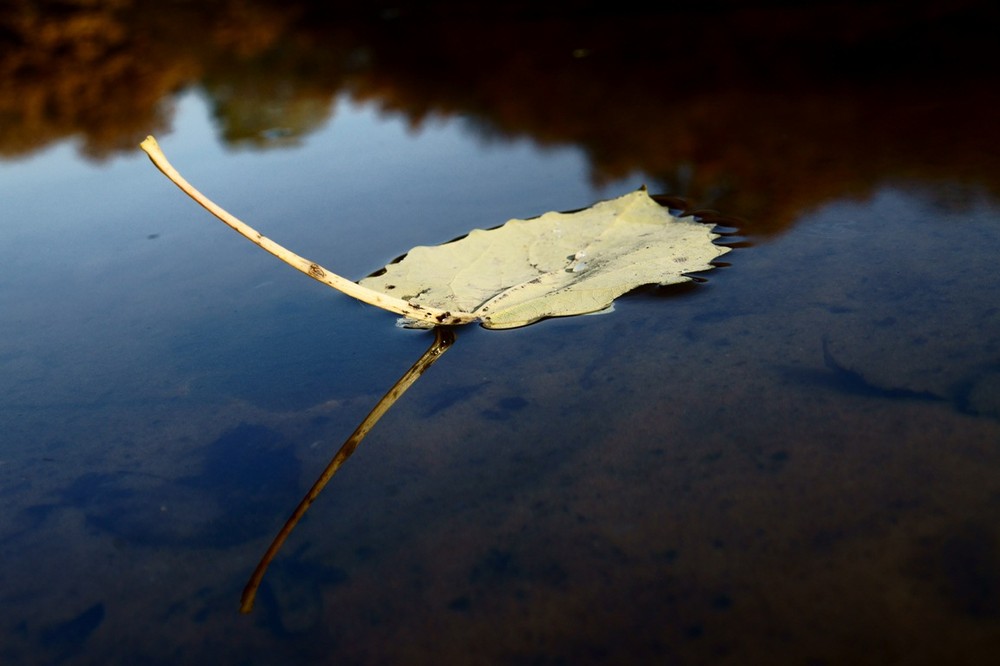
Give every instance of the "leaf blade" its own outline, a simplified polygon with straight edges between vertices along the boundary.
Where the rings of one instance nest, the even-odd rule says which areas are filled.
[[[714,243],[712,227],[689,218],[675,218],[642,189],[573,213],[550,213],[528,220],[516,219],[489,231],[475,230],[461,239],[439,246],[419,247],[375,276],[360,280],[360,284],[375,290],[398,290],[411,302],[443,310],[453,309],[477,315],[483,327],[497,329],[523,326],[548,317],[577,315],[603,310],[621,295],[645,284],[671,284],[691,280],[690,273],[713,269],[712,261],[731,249]]]

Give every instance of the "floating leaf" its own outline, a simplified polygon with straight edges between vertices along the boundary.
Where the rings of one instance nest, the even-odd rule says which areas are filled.
[[[531,220],[514,219],[492,230],[475,230],[461,239],[438,246],[413,248],[406,256],[358,284],[383,293],[394,295],[412,304],[448,312],[472,313],[486,328],[503,329],[527,325],[543,318],[591,313],[608,308],[617,297],[640,286],[651,284],[667,285],[691,280],[690,273],[712,269],[711,262],[731,248],[714,244],[712,228],[689,217],[675,218],[642,189],[573,213],[547,213]],[[423,327],[422,320],[411,325]]]
[[[608,308],[618,296],[646,284],[666,285],[691,280],[690,273],[712,269],[711,261],[731,249],[714,243],[713,228],[690,217],[675,218],[643,189],[574,213],[549,213],[530,220],[512,220],[493,230],[476,230],[458,240],[435,247],[418,247],[378,273],[355,283],[295,253],[267,238],[214,203],[187,182],[168,161],[151,135],[140,145],[157,167],[188,195],[241,235],[305,274],[363,302],[403,315],[408,325],[426,328],[479,321],[485,328],[502,329],[527,325],[544,318],[592,313]]]

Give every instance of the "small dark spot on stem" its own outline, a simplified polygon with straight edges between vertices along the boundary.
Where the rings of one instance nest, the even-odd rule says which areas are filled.
[[[322,278],[326,276],[325,271],[321,267],[314,263],[311,263],[308,270],[309,275],[315,278]]]

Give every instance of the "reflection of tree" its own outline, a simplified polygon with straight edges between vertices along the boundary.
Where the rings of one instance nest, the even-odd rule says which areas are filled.
[[[339,93],[403,114],[414,125],[431,115],[462,114],[489,136],[529,136],[542,144],[574,144],[587,151],[598,181],[640,170],[663,181],[673,191],[780,228],[799,210],[836,194],[863,194],[881,179],[963,180],[998,191],[997,169],[988,146],[997,147],[994,76],[996,8],[987,2],[815,3],[800,7],[772,1],[747,9],[739,2],[680,3],[657,14],[611,12],[600,2],[503,3],[503,10],[481,15],[462,2],[438,2],[418,13],[402,1],[390,11],[366,3],[257,0],[159,3],[156,9],[128,0],[19,1],[0,11],[0,155],[16,156],[66,137],[81,136],[86,154],[98,157],[133,147],[141,136],[168,123],[171,95],[193,85],[205,90],[227,142],[260,147],[293,141],[324,123]]]
[[[149,128],[165,125],[164,104],[168,102],[168,94],[190,79],[193,69],[184,58],[156,58],[157,47],[163,53],[166,47],[135,31],[122,19],[122,2],[85,2],[39,3],[24,0],[8,4],[0,16],[0,130],[0,155],[11,156],[25,153],[58,139],[82,134],[87,154],[98,156],[130,145]]]

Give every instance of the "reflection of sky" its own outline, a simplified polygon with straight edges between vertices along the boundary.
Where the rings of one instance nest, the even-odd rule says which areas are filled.
[[[223,326],[222,310],[239,310],[251,329],[282,303],[323,298],[345,320],[366,310],[299,275],[232,234],[170,184],[141,153],[97,165],[81,160],[71,146],[63,144],[26,159],[0,164],[4,203],[0,254],[0,358],[5,366],[7,400],[20,404],[40,404],[127,391],[136,374],[155,378],[178,360],[165,355],[177,337],[200,325]],[[340,103],[328,126],[294,149],[228,151],[216,141],[204,104],[192,94],[180,101],[172,134],[158,137],[167,155],[185,176],[222,205],[283,244],[351,278],[359,278],[417,244],[442,242],[478,226],[493,226],[510,218],[575,207],[637,187],[639,179],[598,191],[589,186],[584,158],[573,149],[539,152],[527,142],[487,144],[471,137],[458,123],[431,123],[417,131],[365,108]],[[386,330],[392,331],[392,316],[378,313]],[[268,355],[265,339],[254,353]]]
[[[339,659],[337,636],[392,652],[455,643],[454,651],[495,656],[538,650],[537,635],[558,655],[573,657],[579,636],[645,664],[663,655],[658,636],[701,663],[735,645],[734,654],[840,655],[845,634],[898,655],[920,640],[973,654],[979,644],[954,638],[996,628],[996,616],[968,614],[999,603],[994,570],[1000,385],[996,271],[997,210],[986,197],[950,209],[934,196],[883,184],[868,201],[834,200],[798,218],[788,232],[731,253],[704,285],[623,299],[614,315],[556,320],[510,332],[460,331],[457,347],[385,419],[325,493],[267,576],[271,597],[249,624],[234,613],[239,590],[267,538],[286,515],[296,476],[301,492],[335,446],[427,344],[427,334],[395,329],[392,317],[318,285],[237,237],[180,193],[139,153],[95,166],[64,145],[0,167],[0,492],[5,500],[0,627],[26,626],[5,639],[43,658],[62,630],[91,661],[129,663],[165,644],[192,660],[250,663],[318,663],[320,658],[287,659],[299,649]],[[538,151],[529,143],[484,142],[458,121],[409,130],[399,121],[341,103],[328,124],[297,148],[258,152],[220,147],[203,101],[191,94],[180,101],[174,131],[159,140],[178,169],[216,201],[291,249],[355,279],[418,243],[434,243],[514,217],[577,208],[639,186],[640,177],[594,190],[584,158],[573,149]],[[294,456],[277,483],[271,468]],[[245,453],[234,477],[224,463]]]
[[[266,227],[286,245],[344,254],[347,261],[358,261],[357,266],[334,264],[333,269],[348,273],[373,271],[382,251],[393,257],[419,243],[439,242],[480,226],[494,226],[513,216],[534,215],[548,210],[579,207],[580,202],[619,194],[640,184],[640,179],[594,191],[588,180],[585,158],[573,149],[540,152],[528,141],[509,143],[479,141],[462,130],[461,123],[433,122],[418,130],[409,129],[402,121],[340,100],[326,129],[307,138],[302,148],[262,152],[244,151],[228,152],[209,139],[201,112],[186,111],[194,102],[186,100],[175,132],[161,142],[168,155],[200,188],[238,207],[253,224]],[[355,251],[343,253],[345,240],[373,250],[369,258]],[[316,225],[335,225],[336,234],[316,233]],[[198,170],[205,160],[219,161],[220,165]]]

